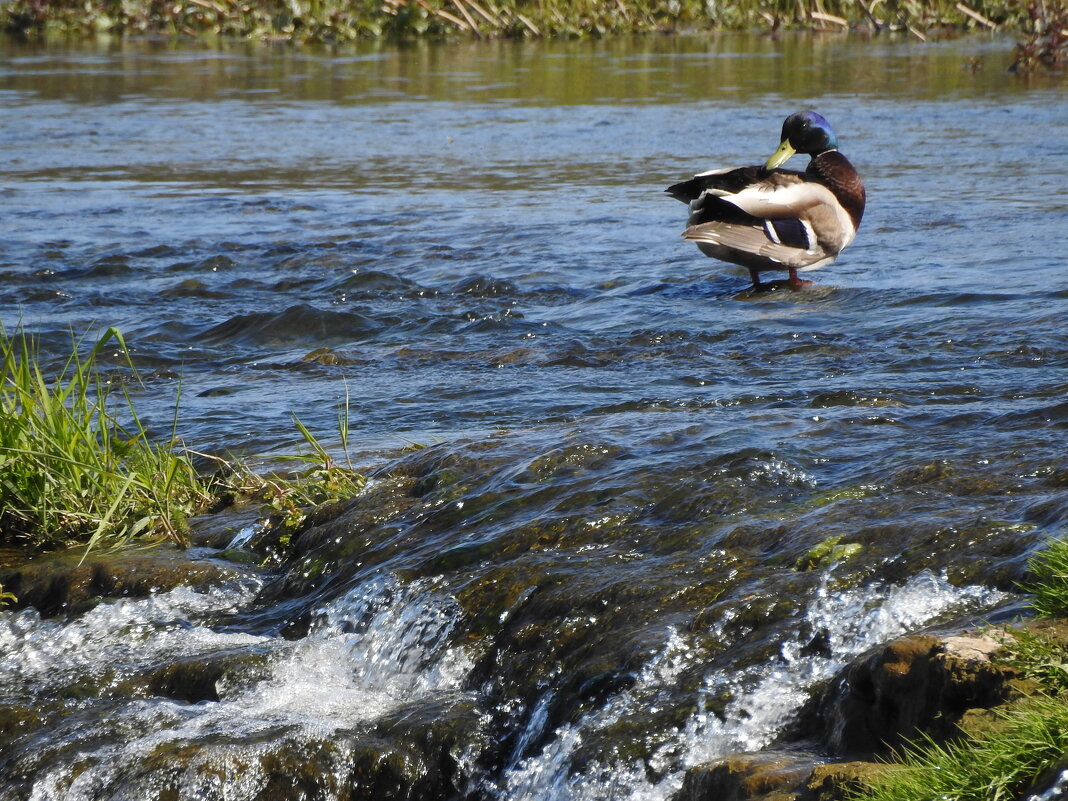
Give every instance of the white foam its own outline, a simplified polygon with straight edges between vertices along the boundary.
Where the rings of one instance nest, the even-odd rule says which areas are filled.
[[[991,607],[1005,598],[1003,593],[980,587],[956,588],[944,579],[925,572],[901,586],[880,586],[838,591],[825,581],[804,614],[809,629],[828,633],[830,655],[805,655],[806,640],[799,637],[782,642],[780,661],[730,673],[710,673],[705,679],[695,713],[675,738],[654,752],[647,766],[643,760],[627,764],[594,764],[575,774],[571,762],[585,736],[655,703],[656,689],[666,687],[695,656],[678,632],[670,633],[661,652],[648,663],[635,685],[577,721],[560,727],[542,751],[512,768],[498,797],[505,801],[662,801],[680,789],[686,768],[735,752],[758,750],[771,744],[807,699],[810,687],[837,674],[850,660],[872,646],[917,629],[937,619],[974,609]],[[712,711],[709,699],[726,695],[733,699],[720,717]],[[650,768],[664,778],[649,780]]]
[[[425,581],[404,585],[391,577],[380,577],[363,584],[322,608],[307,636],[298,641],[201,632],[181,627],[165,629],[176,652],[191,647],[182,638],[234,638],[229,645],[253,644],[266,648],[270,661],[258,682],[220,684],[218,702],[187,704],[155,698],[121,703],[102,725],[112,730],[105,746],[97,746],[99,729],[82,730],[75,722],[55,729],[57,760],[36,774],[32,801],[85,801],[102,798],[155,797],[162,788],[177,788],[179,798],[243,799],[255,797],[267,780],[260,758],[279,749],[300,748],[368,723],[401,705],[434,693],[458,690],[471,665],[465,652],[449,647],[449,636],[460,617],[459,605]],[[320,748],[316,753],[316,767],[333,766],[340,783],[350,767],[343,749]],[[155,625],[147,613],[154,605],[141,603],[139,615],[120,609],[110,613],[126,615],[124,630],[131,633]],[[177,762],[184,766],[180,776],[173,775],[177,765],[156,763],[156,754],[191,747],[192,755]],[[85,628],[77,622],[56,626],[52,634],[84,647],[86,637],[66,631]],[[60,657],[65,649],[36,649],[41,663]],[[157,641],[158,631],[150,637],[138,635],[133,638],[145,645]]]

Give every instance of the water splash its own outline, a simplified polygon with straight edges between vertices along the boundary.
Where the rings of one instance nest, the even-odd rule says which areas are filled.
[[[559,727],[542,752],[519,763],[509,773],[498,797],[507,801],[664,801],[680,788],[687,768],[731,753],[758,750],[771,744],[807,699],[810,687],[839,673],[849,660],[871,647],[944,618],[978,608],[990,608],[1006,598],[1003,593],[980,587],[956,587],[926,571],[900,586],[881,586],[835,591],[826,579],[805,611],[805,621],[816,631],[825,631],[829,641],[825,654],[807,655],[808,638],[795,637],[782,642],[779,660],[731,673],[714,673],[706,676],[696,712],[674,740],[655,750],[647,762],[639,760],[628,764],[597,764],[573,774],[572,761],[585,736],[655,702],[658,689],[665,688],[694,658],[680,634],[671,632],[663,649],[646,666],[635,685],[576,722]],[[708,700],[726,693],[733,699],[720,717],[711,710]]]
[[[128,674],[151,657],[139,657],[135,645],[149,648],[158,660],[166,649],[187,653],[209,642],[232,649],[252,645],[264,663],[258,671],[244,669],[217,684],[219,701],[188,704],[157,698],[101,702],[99,698],[72,705],[48,732],[48,743],[24,743],[14,761],[36,778],[28,797],[33,801],[84,801],[113,798],[156,798],[170,791],[181,798],[256,799],[269,785],[271,764],[291,753],[315,764],[315,783],[322,788],[343,788],[353,766],[345,741],[391,710],[433,694],[458,690],[471,665],[464,651],[449,647],[449,637],[460,618],[459,606],[426,580],[405,585],[388,576],[372,579],[323,607],[306,637],[294,644],[273,638],[217,633],[178,619],[192,608],[214,608],[209,597],[181,589],[141,602],[119,603],[66,625],[24,620],[18,626],[5,619],[0,645],[22,644],[5,650],[4,663],[37,670],[38,676],[58,667],[74,647],[97,641],[91,653],[75,655],[75,665],[63,669],[57,684],[71,682],[110,646],[123,642],[123,634],[114,634],[108,643],[85,638],[84,631],[125,632],[130,646],[122,653]],[[0,798],[24,798],[20,795],[0,790]],[[126,625],[108,625],[121,616]],[[67,645],[41,645],[47,639]],[[167,754],[182,754],[182,759],[166,759]]]
[[[918,629],[935,620],[957,612],[991,606],[1004,598],[1004,593],[976,586],[958,588],[926,571],[900,586],[880,586],[837,591],[825,580],[804,615],[814,631],[825,633],[828,638],[827,654],[805,655],[809,638],[793,638],[782,643],[779,662],[757,666],[730,676],[720,674],[708,677],[700,706],[706,708],[691,719],[686,732],[685,766],[693,766],[731,753],[757,750],[768,746],[806,700],[809,687],[833,677],[852,659],[873,646]],[[707,710],[706,698],[723,695],[726,690],[734,699],[727,707],[723,719]]]
[[[231,614],[250,604],[262,584],[252,577],[199,593],[186,586],[138,600],[126,599],[100,604],[80,617],[70,621],[44,620],[33,608],[0,615],[0,692],[7,696],[34,693],[42,696],[75,684],[91,684],[102,692],[123,677],[149,668],[162,660],[173,661],[226,649],[257,644],[264,638],[246,634],[217,631],[204,623],[214,617]]]

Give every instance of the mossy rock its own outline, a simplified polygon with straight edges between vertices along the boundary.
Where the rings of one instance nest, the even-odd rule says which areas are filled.
[[[922,734],[940,740],[958,733],[957,723],[969,709],[988,708],[1004,702],[1009,694],[1009,681],[1016,677],[1016,670],[991,659],[1000,644],[985,635],[938,638],[931,634],[905,636],[871,649],[846,667],[815,701],[815,719],[802,724],[801,736],[806,736],[805,726],[813,727],[832,754],[868,757],[885,754]]]
[[[866,787],[869,780],[887,771],[887,765],[861,761],[822,764],[815,766],[797,797],[797,801],[849,801],[856,798],[859,791]]]
[[[834,564],[845,561],[862,552],[864,547],[859,543],[841,543],[842,535],[830,537],[813,546],[805,555],[798,559],[795,568],[800,571],[826,568]]]
[[[792,799],[812,773],[814,758],[804,755],[764,751],[764,752],[732,754],[724,758],[690,768],[687,772],[681,788],[671,801],[770,801],[774,799]]]
[[[34,607],[44,617],[80,614],[105,599],[138,598],[184,586],[205,589],[236,581],[249,572],[227,563],[207,558],[193,558],[171,545],[164,544],[153,547],[134,547],[108,552],[91,552],[86,557],[84,547],[41,555],[0,572],[0,586],[16,595],[15,609]]]

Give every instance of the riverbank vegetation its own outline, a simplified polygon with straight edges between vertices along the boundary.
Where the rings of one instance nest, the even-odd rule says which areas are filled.
[[[931,29],[1002,29],[1044,34],[1057,5],[1029,0],[758,0],[619,0],[607,3],[590,0],[268,0],[259,3],[248,0],[53,0],[12,0],[0,5],[0,28],[20,36],[102,34],[239,37],[307,42],[343,42],[362,38],[463,35],[481,37],[596,36],[625,33],[791,28],[822,29],[906,30],[923,39]]]
[[[145,534],[163,534],[184,543],[184,519],[207,504],[212,496],[187,459],[169,441],[159,445],[150,441],[121,374],[110,375],[102,368],[101,355],[112,348],[126,355],[125,341],[116,329],[108,329],[84,355],[84,342],[73,339],[70,357],[56,376],[46,376],[40,365],[39,345],[27,333],[0,333],[0,541],[29,542],[44,547],[72,541],[85,542],[92,546],[103,540],[120,539]]]
[[[354,494],[363,486],[363,477],[348,464],[338,464],[307,427],[294,417],[295,425],[311,452],[288,459],[312,463],[305,469],[277,474],[255,472],[244,463],[213,456],[205,458],[215,469],[209,477],[195,469],[191,453],[176,439],[177,413],[162,438],[150,436],[135,407],[132,391],[140,382],[121,333],[112,327],[91,344],[72,336],[70,354],[56,375],[45,375],[38,343],[25,332],[9,333],[0,328],[0,542],[45,548],[80,542],[86,549],[140,537],[165,536],[183,547],[187,542],[187,522],[189,516],[242,496],[262,501],[268,513],[293,526],[310,506]],[[347,447],[347,402],[338,410],[342,447]],[[102,356],[116,358],[119,365],[110,368]]]
[[[979,726],[964,727],[965,736],[941,744],[927,738],[904,750],[897,761],[869,777],[864,786],[852,795],[853,801],[923,801],[934,798],[946,801],[985,801],[1018,798],[1044,777],[1050,784],[1058,777],[1049,773],[1068,752],[1068,651],[1063,637],[1022,629],[1009,629],[1000,633],[1005,654],[1000,658],[1019,675],[1026,690],[1016,700],[994,710]],[[1028,588],[1034,595],[1031,605],[1041,616],[1068,616],[1068,540],[1057,540],[1031,560],[1030,571],[1034,579]]]

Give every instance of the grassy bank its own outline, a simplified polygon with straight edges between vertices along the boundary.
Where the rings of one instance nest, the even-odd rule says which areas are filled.
[[[89,548],[139,537],[167,536],[180,546],[186,544],[187,518],[224,499],[241,496],[257,498],[283,525],[296,526],[309,506],[354,494],[362,487],[363,478],[348,465],[339,465],[306,427],[294,418],[296,428],[311,450],[292,458],[310,463],[309,468],[281,476],[256,473],[239,463],[210,456],[215,469],[210,477],[200,475],[176,437],[177,415],[162,440],[149,436],[127,388],[139,382],[121,333],[111,328],[92,344],[73,338],[65,366],[53,375],[44,373],[37,342],[23,331],[12,335],[0,328],[0,543],[48,547],[79,543]],[[347,401],[338,411],[342,446],[347,446]],[[118,355],[119,367],[111,367],[102,361],[103,354]],[[0,587],[0,605],[5,600]]]
[[[1011,630],[1005,640],[1006,661],[1031,688],[1030,694],[994,711],[992,718],[979,728],[947,743],[921,742],[907,750],[875,778],[869,779],[866,787],[852,796],[854,801],[998,801],[1018,798],[1063,759],[1068,750],[1068,652],[1063,641],[1047,635]],[[1042,616],[1068,617],[1068,540],[1056,541],[1031,561],[1033,607]]]
[[[368,37],[452,36],[499,37],[576,36],[697,30],[810,28],[885,30],[909,30],[921,38],[925,31],[941,27],[1020,30],[1035,33],[1035,16],[1045,17],[1057,5],[1023,0],[721,0],[493,0],[205,0],[10,0],[0,4],[0,28],[20,36],[100,34],[242,37],[310,42],[343,42]]]
[[[41,369],[37,343],[26,334],[0,334],[0,541],[49,546],[72,541],[89,543],[148,534],[163,534],[184,543],[184,519],[205,505],[212,496],[187,459],[173,448],[171,442],[156,444],[150,441],[119,373],[108,375],[99,364],[106,349],[127,353],[121,333],[111,328],[87,350],[84,342],[73,341],[69,358],[57,375],[47,376]],[[133,371],[127,360],[127,377]]]

